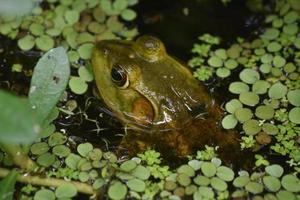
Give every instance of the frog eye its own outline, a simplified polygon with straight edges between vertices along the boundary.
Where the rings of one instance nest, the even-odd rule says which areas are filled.
[[[116,65],[112,67],[111,72],[111,77],[113,82],[119,87],[123,88],[123,89],[127,87],[129,84],[129,82],[127,74],[123,68],[118,65]]]

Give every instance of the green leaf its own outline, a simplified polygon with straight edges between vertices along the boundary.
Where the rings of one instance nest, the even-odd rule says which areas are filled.
[[[132,179],[130,180],[126,183],[130,190],[132,190],[138,192],[143,192],[145,190],[146,186],[144,182],[142,180],[138,179]]]
[[[55,200],[55,195],[53,191],[46,189],[42,189],[38,191],[37,191],[34,196],[34,200]]]
[[[30,104],[27,99],[20,98],[4,91],[0,90],[0,111],[1,109],[0,116],[0,142],[7,144],[30,144],[38,137],[40,126],[39,126],[37,117],[35,116]]]
[[[108,195],[111,199],[116,200],[124,199],[127,193],[127,187],[122,183],[118,181],[114,183],[109,187],[108,191]]]
[[[70,68],[67,54],[63,47],[59,47],[49,51],[45,54],[40,59],[34,69],[32,77],[29,95],[29,100],[32,105],[36,110],[38,114],[39,118],[41,122],[45,120],[55,106],[65,89],[68,82],[69,77],[70,73]]]
[[[76,196],[77,192],[77,190],[75,186],[71,183],[68,183],[64,184],[56,188],[55,193],[55,194],[57,198],[70,198]]]
[[[12,170],[7,176],[0,181],[0,186],[1,184],[0,191],[0,199],[7,200],[13,200],[13,197],[15,189],[15,184],[17,179],[18,173],[16,170]]]

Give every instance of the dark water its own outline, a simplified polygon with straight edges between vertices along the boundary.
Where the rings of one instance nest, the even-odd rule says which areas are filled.
[[[177,57],[185,62],[191,57],[190,49],[197,40],[198,36],[204,33],[220,36],[223,40],[221,45],[226,46],[233,42],[237,36],[250,37],[253,33],[260,25],[262,18],[259,14],[251,13],[245,5],[245,1],[235,0],[229,6],[225,7],[218,0],[214,1],[210,0],[205,1],[187,0],[140,0],[140,3],[135,8],[138,13],[138,18],[135,23],[136,23],[141,34],[147,34],[159,37],[165,44],[169,53]],[[73,112],[77,113],[69,118],[67,115],[61,114],[59,118],[55,123],[58,129],[66,129],[76,144],[84,141],[88,141],[99,147],[113,151],[120,141],[124,133],[122,125],[107,111],[104,104],[93,96],[92,88],[95,84],[90,84],[89,91],[83,96],[75,96],[69,94],[68,99],[75,99],[79,104],[79,108]],[[17,50],[16,43],[0,36],[0,49],[3,49],[0,53],[0,88],[11,90],[18,94],[23,95],[27,94],[30,82],[30,78],[23,73],[13,73],[10,69],[11,65],[15,63],[22,63],[29,74],[40,56],[39,52],[32,51],[27,53]],[[214,88],[216,92],[223,91],[222,85],[218,85]],[[184,16],[183,9],[187,9],[189,14]],[[228,95],[223,92],[219,96],[225,101],[222,97]],[[61,105],[66,104],[61,101]]]

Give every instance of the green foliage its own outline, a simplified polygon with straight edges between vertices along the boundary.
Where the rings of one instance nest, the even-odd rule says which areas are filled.
[[[19,174],[16,170],[12,170],[7,176],[0,181],[0,186],[1,184],[0,191],[0,199],[7,200],[13,200],[13,196],[15,189],[15,185],[17,178],[17,177]]]
[[[236,127],[242,127],[241,147],[242,149],[262,146],[271,143],[270,149],[277,153],[288,156],[293,160],[299,162],[299,142],[296,141],[299,136],[300,113],[299,102],[300,97],[299,72],[299,51],[300,47],[299,32],[299,8],[297,3],[284,0],[276,1],[276,8],[273,13],[266,16],[265,21],[265,31],[252,40],[248,40],[237,38],[237,42],[228,48],[220,48],[214,39],[206,39],[215,37],[205,35],[202,37],[201,44],[196,43],[192,51],[196,55],[189,61],[189,65],[195,69],[194,75],[200,80],[204,81],[216,76],[221,80],[225,78],[232,78],[236,81],[230,83],[228,89],[233,95],[232,99],[225,104],[225,108],[228,113],[222,120],[222,126],[226,129],[232,129]],[[239,80],[234,79],[231,75],[231,71],[235,71],[237,68],[239,72]],[[264,163],[260,158],[257,163],[259,165]],[[249,4],[255,4],[255,1],[249,2]],[[289,127],[293,123],[293,128]]]
[[[4,91],[0,91],[0,107],[1,111],[0,116],[0,143],[11,144],[29,144],[33,142],[37,138],[40,131],[40,124],[38,119],[31,107],[31,106],[27,99],[17,97]]]
[[[67,55],[65,51],[62,47],[58,47],[48,52],[41,57],[36,65],[32,76],[29,95],[28,97],[31,104],[36,111],[39,117],[41,123],[44,121],[54,108],[65,89],[69,78],[70,72],[70,68],[68,59]]]

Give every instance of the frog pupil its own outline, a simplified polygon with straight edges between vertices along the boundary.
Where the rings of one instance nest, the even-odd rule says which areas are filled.
[[[126,75],[123,69],[119,67],[113,67],[111,71],[111,73],[112,81],[119,86],[123,86],[126,82]]]

